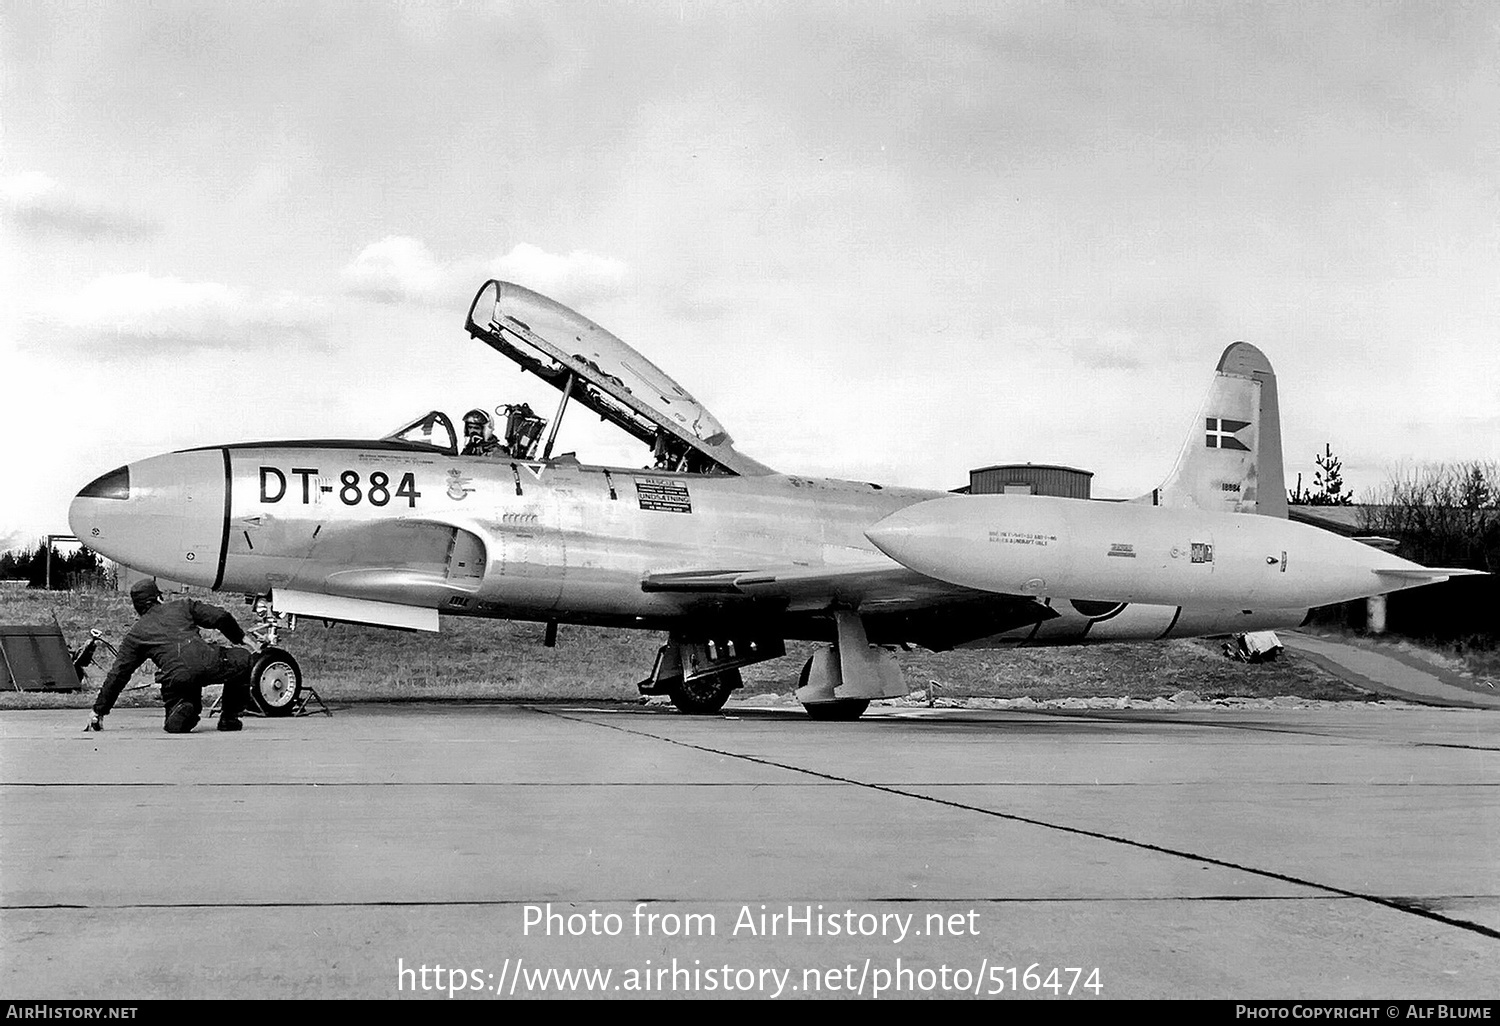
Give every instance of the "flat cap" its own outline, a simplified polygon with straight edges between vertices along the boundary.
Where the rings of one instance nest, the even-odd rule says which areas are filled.
[[[144,578],[131,586],[130,595],[133,603],[138,606],[151,603],[160,598],[162,594],[157,583],[154,578]]]

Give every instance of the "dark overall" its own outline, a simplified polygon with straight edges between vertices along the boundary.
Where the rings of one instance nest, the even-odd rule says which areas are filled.
[[[232,615],[220,608],[190,598],[154,605],[143,614],[120,645],[119,654],[103,684],[94,708],[101,717],[108,713],[134,671],[148,658],[155,663],[165,709],[164,729],[173,734],[190,732],[201,718],[203,688],[215,685],[223,685],[221,724],[236,722],[247,703],[252,656],[247,650],[210,644],[199,635],[198,627],[214,628],[236,645],[244,639],[244,632]]]
[[[203,688],[223,685],[221,715],[228,722],[237,719],[247,702],[252,654],[245,649],[213,645],[198,637],[181,645],[177,653],[168,657],[169,663],[174,657],[182,662],[182,672],[163,674],[163,664],[158,662],[162,698],[165,706],[164,729],[170,733],[187,733],[200,721]]]

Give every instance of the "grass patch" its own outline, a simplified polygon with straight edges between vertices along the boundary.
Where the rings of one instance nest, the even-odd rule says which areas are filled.
[[[440,635],[301,620],[296,631],[283,634],[283,645],[299,659],[306,680],[330,703],[391,700],[636,700],[635,683],[649,672],[661,636],[655,633],[562,625],[556,649],[542,646],[543,625],[444,616]],[[936,680],[939,696],[1048,699],[1118,697],[1148,700],[1190,691],[1202,698],[1292,698],[1357,701],[1371,698],[1289,651],[1273,663],[1249,665],[1224,658],[1218,642],[1186,640],[1143,644],[1110,644],[1082,647],[898,653],[909,683],[920,690]],[[0,592],[0,623],[50,623],[55,617],[71,646],[80,646],[93,626],[117,644],[136,619],[126,596],[108,591],[46,592]],[[789,642],[787,657],[743,669],[744,696],[791,693],[812,644]],[[91,704],[111,659],[102,648],[80,694],[0,692],[0,708],[81,708]],[[209,594],[205,599],[231,610],[244,626],[253,622],[248,608],[237,598]],[[120,705],[155,705],[158,698],[150,686],[124,692]],[[150,663],[132,679],[131,688],[152,683]]]

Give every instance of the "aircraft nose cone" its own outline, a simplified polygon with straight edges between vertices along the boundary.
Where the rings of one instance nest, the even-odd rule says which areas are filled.
[[[100,476],[81,489],[70,505],[68,519],[73,533],[92,549],[125,566],[182,583],[212,586],[217,582],[223,547],[227,484],[222,450],[167,454],[121,467]]]
[[[102,552],[106,551],[98,544],[104,533],[104,521],[108,520],[110,512],[119,512],[118,506],[130,502],[130,467],[124,466],[100,476],[81,489],[70,504],[68,520],[72,533],[85,543]]]

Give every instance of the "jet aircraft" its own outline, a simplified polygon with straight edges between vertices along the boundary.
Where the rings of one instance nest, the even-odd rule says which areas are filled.
[[[909,692],[891,648],[909,644],[934,649],[1178,638],[1293,627],[1315,606],[1436,582],[1463,571],[1425,568],[1356,541],[1286,520],[1276,376],[1260,350],[1240,341],[1223,350],[1202,408],[1165,483],[1130,503],[1009,495],[966,495],[779,473],[745,455],[704,405],[633,348],[575,311],[519,285],[489,280],[480,288],[467,316],[468,333],[556,387],[562,396],[543,445],[541,419],[509,407],[508,449],[466,457],[448,416],[433,410],[379,439],[280,441],[205,446],[152,457],[109,471],[83,488],[70,506],[70,525],[91,547],[122,564],[178,582],[252,596],[269,636],[297,616],[437,632],[441,614],[537,621],[591,625],[664,631],[667,636],[640,691],[667,695],[683,713],[715,713],[741,683],[739,668],[784,655],[787,638],[824,642],[802,668],[797,697],[814,719],[856,719],[873,700]],[[649,467],[602,466],[551,454],[562,415],[578,404],[636,437],[650,453]],[[259,700],[272,712],[287,711],[301,678],[288,655],[277,678],[257,682]]]

